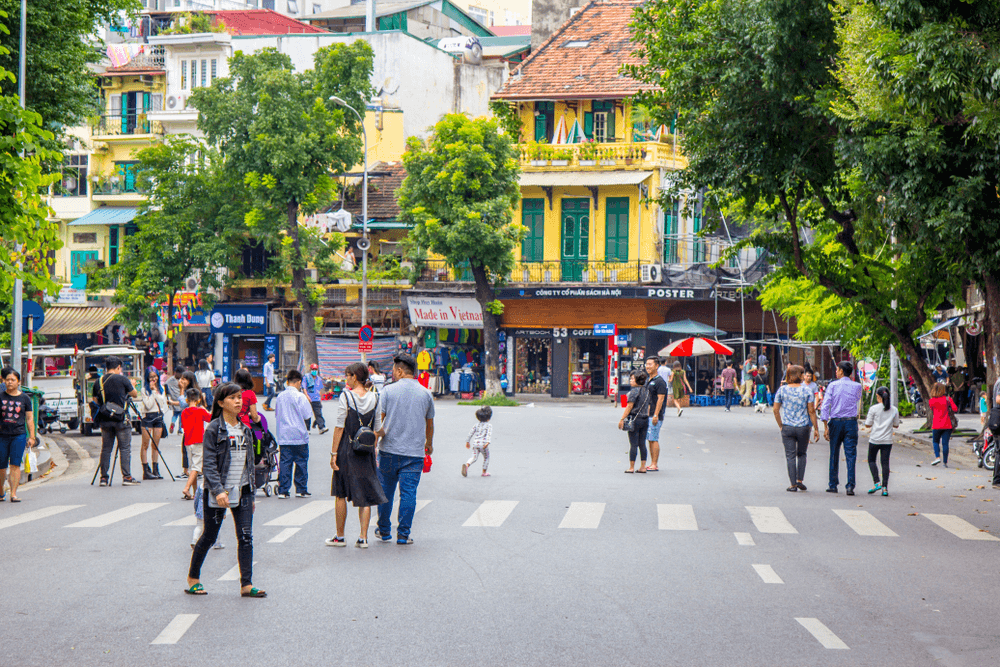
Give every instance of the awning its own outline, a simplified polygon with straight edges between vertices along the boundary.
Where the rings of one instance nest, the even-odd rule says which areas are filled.
[[[922,334],[919,338],[922,338],[930,336],[944,329],[949,329],[957,323],[960,317],[956,317],[947,320],[937,325],[926,333]]]
[[[689,319],[679,321],[671,322],[648,327],[647,329],[674,334],[682,334],[686,336],[720,336],[725,334],[725,332],[708,325],[703,324]]]
[[[139,210],[135,207],[101,207],[67,224],[70,226],[79,225],[118,225],[125,224],[132,221],[136,216]]]
[[[593,171],[562,171],[558,172],[522,172],[520,176],[520,186],[561,187],[580,186],[585,187],[627,185],[637,185],[653,175],[653,171],[611,171],[607,172]]]
[[[45,311],[45,321],[37,333],[46,335],[67,334],[88,334],[98,332],[110,324],[116,317],[119,308],[111,307],[51,307]]]

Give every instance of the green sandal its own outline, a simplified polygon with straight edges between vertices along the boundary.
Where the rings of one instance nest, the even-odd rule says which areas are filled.
[[[184,590],[185,594],[196,595],[208,595],[207,591],[205,591],[201,583],[197,583]]]
[[[263,598],[267,597],[267,593],[265,591],[258,589],[254,587],[250,591],[246,592],[241,592],[241,597],[256,598]]]
[[[869,496],[870,495],[875,493],[882,489],[882,484],[880,483],[876,483],[874,487],[868,491]]]

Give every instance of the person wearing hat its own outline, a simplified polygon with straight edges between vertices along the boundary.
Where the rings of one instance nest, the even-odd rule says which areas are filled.
[[[328,430],[326,427],[322,412],[321,393],[323,389],[323,379],[319,372],[319,365],[314,363],[310,365],[310,372],[304,379],[303,386],[311,404],[314,416],[313,422],[318,429],[320,434],[325,434]]]
[[[433,452],[434,417],[435,411],[433,397],[430,391],[419,384],[415,378],[418,363],[409,353],[398,353],[393,360],[393,383],[385,387],[381,394],[381,421],[378,472],[387,501],[379,506],[378,521],[375,536],[380,542],[388,542],[392,539],[391,526],[391,513],[397,484],[399,486],[400,500],[397,522],[396,543],[402,545],[413,544],[410,534],[416,507],[416,493],[423,467],[424,456]]]

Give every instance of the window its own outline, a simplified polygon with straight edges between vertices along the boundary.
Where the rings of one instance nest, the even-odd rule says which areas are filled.
[[[704,203],[704,197],[703,192],[699,192],[694,203],[692,219],[693,247],[692,262],[697,263],[705,262],[705,243],[698,235],[702,228],[702,224]]]
[[[469,5],[467,13],[478,22],[482,25],[485,26],[489,25],[489,13],[487,9],[471,5]]]
[[[201,78],[200,83],[201,87],[206,87],[208,84],[207,78],[208,74],[207,69],[207,60],[201,60]]]
[[[99,257],[99,251],[72,251],[70,267],[71,269],[71,286],[75,289],[85,289],[87,284],[87,279],[86,270],[96,263]]]
[[[594,101],[592,104],[593,120],[593,140],[600,142],[611,142],[615,141],[615,105],[614,101]]]
[[[312,9],[312,13],[314,14],[318,14],[322,12],[322,6],[319,4],[313,4]]]
[[[383,31],[386,30],[396,30],[407,31],[407,20],[405,12],[401,12],[379,18],[377,24],[377,30]]]
[[[187,77],[187,66],[188,64],[186,60],[181,60],[181,89],[186,91],[188,82]]]
[[[544,199],[522,199],[522,225],[528,229],[522,241],[521,262],[542,262],[544,258]]]
[[[197,77],[197,60],[190,60],[191,68],[191,90],[198,86],[197,85],[198,78]]]
[[[679,261],[678,254],[678,244],[679,202],[675,201],[664,209],[664,263],[676,263]]]
[[[590,40],[572,40],[563,44],[563,48],[584,48],[590,45]]]
[[[136,161],[121,161],[115,163],[117,169],[118,187],[118,192],[123,193],[127,193],[138,192],[137,176],[139,163]]]
[[[217,65],[217,60],[212,58],[211,63],[211,72],[210,83],[214,82],[218,78]]]
[[[554,102],[535,102],[535,128],[534,137],[536,141],[547,143],[550,141],[553,133],[554,119]]]
[[[61,196],[87,196],[88,168],[88,155],[69,155],[64,158],[62,173],[62,180],[57,190]]]
[[[605,260],[609,262],[628,262],[629,198],[607,198],[605,206],[606,212],[606,237]]]
[[[74,232],[72,235],[72,242],[77,245],[96,244],[97,242],[97,236],[96,232]]]
[[[297,14],[298,12],[297,0],[288,0],[287,4],[288,12],[292,14]]]
[[[108,259],[109,265],[114,265],[118,263],[119,259],[119,228],[116,224],[109,226],[109,250]]]

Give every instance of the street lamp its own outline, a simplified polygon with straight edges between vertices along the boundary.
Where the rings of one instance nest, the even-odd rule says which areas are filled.
[[[362,304],[361,323],[363,327],[367,322],[367,279],[368,251],[370,247],[367,224],[368,214],[367,202],[368,192],[368,151],[367,136],[363,118],[359,112],[339,97],[331,96],[329,100],[352,111],[357,117],[362,127],[364,146],[362,204],[363,232],[362,241],[357,244],[363,254],[362,263]],[[362,352],[362,361],[367,362],[366,354]]]
[[[23,288],[22,280],[19,275],[15,278],[12,309],[11,363],[14,368],[21,373],[22,308]],[[26,108],[26,13],[27,0],[20,0],[20,29],[18,87],[20,105],[22,109]],[[23,246],[18,242],[15,247],[16,252],[20,255]],[[19,255],[17,267],[19,272],[24,266]],[[23,149],[21,155],[22,160],[25,155]]]

